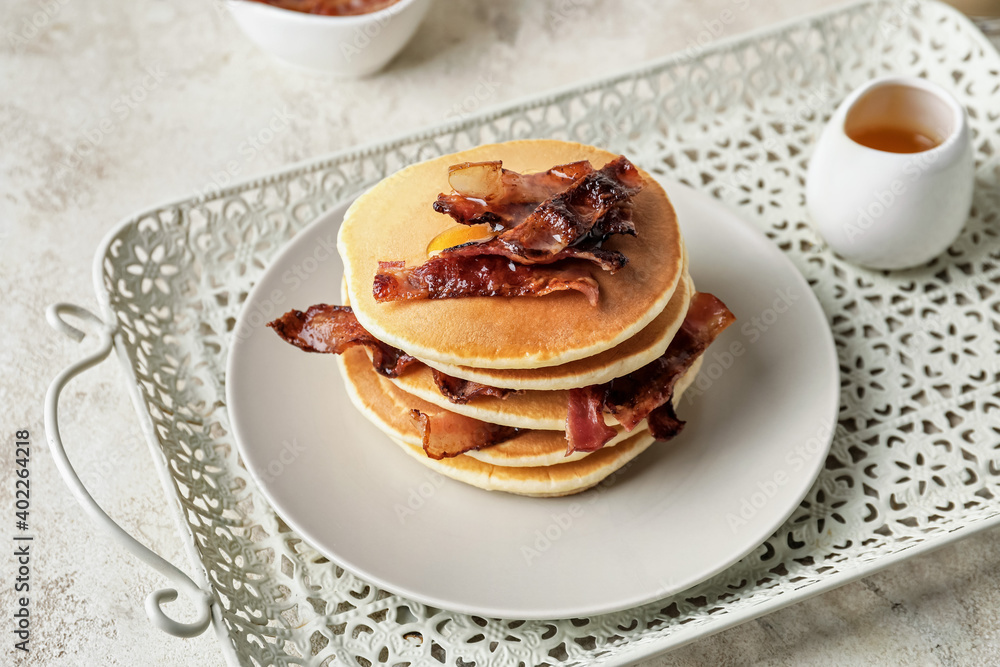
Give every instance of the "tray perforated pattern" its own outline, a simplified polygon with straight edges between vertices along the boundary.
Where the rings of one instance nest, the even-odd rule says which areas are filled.
[[[186,201],[142,214],[121,229],[99,261],[107,296],[106,315],[118,323],[121,347],[135,376],[147,424],[158,441],[188,527],[221,608],[233,652],[247,665],[409,664],[572,665],[627,658],[639,644],[670,645],[678,628],[711,627],[753,607],[762,612],[839,574],[869,571],[886,556],[997,517],[1000,469],[1000,363],[1000,249],[997,245],[1000,57],[967,23],[941,4],[871,3],[844,9],[617,78],[507,109],[393,143],[320,161],[227,191],[210,200]],[[842,368],[842,406],[834,442],[824,471],[800,507],[772,538],[730,569],[691,590],[640,608],[589,619],[538,621],[483,619],[427,607],[375,588],[320,557],[274,515],[237,459],[224,403],[224,367],[235,318],[248,291],[275,252],[317,214],[406,164],[487,142],[526,137],[553,137],[598,144],[627,154],[643,167],[709,192],[761,226],[806,275],[829,316]],[[974,129],[978,181],[973,214],[960,240],[928,268],[889,275],[854,268],[831,255],[807,225],[803,191],[805,170],[813,139],[845,93],[870,77],[892,72],[923,75],[950,88],[967,108]]]

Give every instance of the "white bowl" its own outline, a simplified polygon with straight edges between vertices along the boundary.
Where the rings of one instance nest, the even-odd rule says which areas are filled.
[[[246,0],[227,0],[226,5],[237,24],[250,39],[261,48],[288,63],[345,77],[361,77],[369,75],[384,67],[410,40],[428,10],[431,0],[402,0],[384,9],[367,14],[348,16],[327,16],[302,13]]]

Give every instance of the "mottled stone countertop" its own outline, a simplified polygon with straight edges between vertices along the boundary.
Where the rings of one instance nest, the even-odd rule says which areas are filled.
[[[140,208],[211,186],[235,162],[238,179],[438,122],[449,116],[600,75],[691,46],[704,25],[735,5],[741,9],[718,31],[726,36],[819,9],[827,0],[614,1],[610,0],[439,0],[414,40],[388,70],[370,80],[343,82],[282,66],[250,45],[215,0],[7,0],[0,11],[8,38],[0,43],[0,296],[4,305],[0,326],[0,430],[6,443],[17,429],[29,428],[34,438],[32,520],[36,534],[32,652],[11,660],[10,635],[4,622],[3,664],[62,665],[223,665],[218,639],[211,633],[186,641],[153,630],[142,609],[145,595],[165,582],[94,528],[63,486],[43,442],[42,396],[53,374],[82,353],[73,342],[52,332],[44,323],[44,306],[59,300],[95,307],[90,264],[97,244],[112,224]],[[1000,664],[1000,533],[988,532],[649,661],[647,665],[828,664]],[[78,469],[91,480],[95,497],[125,528],[173,562],[189,566],[126,390],[124,374],[116,363],[105,363],[70,385],[63,398],[64,436]],[[0,608],[6,620],[12,607],[11,554],[0,559]],[[14,468],[12,447],[0,447],[3,508],[7,508]],[[250,151],[238,148],[278,116],[284,129]],[[5,519],[1,531],[9,541],[11,527]]]

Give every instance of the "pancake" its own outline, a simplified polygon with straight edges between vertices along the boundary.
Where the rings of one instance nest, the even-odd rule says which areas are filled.
[[[552,497],[572,494],[592,487],[623,466],[652,444],[654,440],[647,430],[638,430],[621,439],[612,447],[606,446],[595,453],[575,455],[553,465],[524,466],[497,465],[464,455],[438,460],[427,457],[419,443],[417,431],[397,401],[420,410],[421,402],[415,397],[410,397],[377,374],[371,367],[366,355],[355,348],[337,358],[351,400],[360,411],[408,453],[423,464],[445,476],[485,489],[539,497]],[[546,442],[561,453],[565,451],[565,439],[562,433],[550,431],[537,434],[536,444]],[[533,434],[525,434],[514,440],[525,440]],[[504,445],[496,445],[480,451],[495,449]]]
[[[655,442],[647,431],[632,436],[616,447],[602,449],[580,460],[556,465],[537,467],[509,467],[493,466],[464,455],[438,460],[427,458],[422,449],[400,441],[396,441],[407,453],[425,465],[445,476],[490,491],[498,491],[534,497],[556,497],[574,494],[595,486],[628,463]]]
[[[675,213],[663,188],[648,173],[642,172],[647,185],[633,200],[638,237],[614,236],[603,247],[624,252],[630,263],[613,275],[585,262],[600,287],[600,302],[592,308],[578,292],[559,292],[540,297],[488,297],[376,303],[371,290],[379,261],[402,261],[415,266],[427,260],[426,246],[437,234],[457,224],[449,217],[435,212],[431,206],[439,193],[452,191],[447,180],[448,166],[465,161],[502,160],[505,168],[521,172],[544,171],[556,165],[587,159],[598,169],[617,156],[586,145],[550,140],[526,140],[487,145],[412,165],[387,178],[357,199],[347,212],[338,237],[338,249],[343,260],[349,298],[359,322],[375,337],[422,359],[444,364],[484,368],[535,368],[560,365],[604,352],[637,334],[665,309],[683,275],[684,250]]]
[[[427,411],[434,406],[400,389],[374,371],[367,356],[357,349],[352,349],[337,360],[353,403],[372,422],[393,439],[422,449],[420,433],[408,415],[410,409]],[[564,431],[529,431],[500,444],[466,454],[488,464],[509,467],[533,467],[576,461],[590,454],[583,452],[577,452],[565,457],[567,444]],[[617,426],[618,434],[604,446],[612,447],[647,429],[644,422],[630,433]]]
[[[547,430],[565,430],[569,390],[540,391],[531,390],[501,398],[486,396],[475,397],[465,404],[455,404],[442,395],[433,379],[431,369],[425,365],[410,369],[399,377],[388,380],[404,391],[435,405],[482,421],[520,428]],[[691,382],[701,366],[703,357],[699,357],[686,375],[678,381],[678,385]],[[604,413],[605,423],[617,426],[618,422],[614,416]]]
[[[484,463],[504,467],[534,467],[554,465],[579,460],[591,454],[586,452],[575,452],[566,456],[567,440],[563,431],[537,431],[531,430],[511,440],[478,450],[469,451],[465,455]],[[648,431],[644,421],[631,432],[627,432],[621,426],[616,427],[617,435],[603,446],[606,448],[616,446],[633,435]],[[415,442],[409,443],[422,446],[418,436]]]
[[[427,364],[451,376],[497,387],[527,390],[550,390],[567,389],[603,383],[627,374],[657,359],[664,353],[683,321],[695,289],[687,273],[674,293],[666,308],[648,325],[635,335],[615,347],[593,356],[560,365],[529,369],[487,369],[445,364],[428,360],[422,360]]]

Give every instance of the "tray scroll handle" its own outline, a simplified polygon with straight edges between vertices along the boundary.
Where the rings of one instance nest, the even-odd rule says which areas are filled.
[[[58,401],[63,387],[73,378],[107,358],[113,348],[113,329],[90,311],[75,305],[62,303],[50,306],[46,312],[47,319],[52,327],[80,342],[87,334],[64,320],[66,314],[94,325],[99,346],[96,351],[60,372],[49,386],[45,400],[44,413],[48,444],[59,472],[81,507],[119,543],[148,565],[172,581],[176,587],[184,592],[199,609],[198,619],[190,623],[178,622],[167,616],[160,605],[177,599],[178,591],[172,588],[155,590],[148,595],[145,602],[146,614],[155,627],[171,635],[186,638],[201,635],[212,622],[212,598],[187,575],[132,537],[104,512],[84,486],[68,458],[61,440],[58,425]]]

